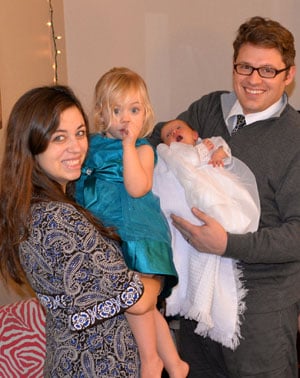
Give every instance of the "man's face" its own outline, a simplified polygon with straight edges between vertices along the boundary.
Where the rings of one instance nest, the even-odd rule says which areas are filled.
[[[233,72],[233,87],[239,101],[245,114],[260,112],[266,109],[278,101],[284,92],[287,85],[291,83],[295,74],[295,66],[293,66],[287,71],[282,72],[273,78],[261,78],[256,70],[249,76],[243,76],[234,71]],[[241,47],[236,60],[234,63],[242,63],[256,68],[261,67],[270,67],[279,70],[286,67],[278,50],[274,48],[266,48],[247,43]]]

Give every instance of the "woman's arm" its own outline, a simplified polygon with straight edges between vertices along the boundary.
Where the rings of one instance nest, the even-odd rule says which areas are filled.
[[[31,234],[26,242],[22,243],[20,252],[22,264],[32,287],[42,303],[50,312],[60,308],[67,315],[70,329],[79,330],[89,327],[122,313],[139,301],[143,295],[144,287],[139,277],[135,272],[128,270],[119,247],[117,243],[102,236],[100,232],[78,211],[70,204],[53,202],[35,206],[33,213]],[[150,305],[147,301],[147,284],[146,286],[146,296],[134,311],[141,312],[146,311]]]

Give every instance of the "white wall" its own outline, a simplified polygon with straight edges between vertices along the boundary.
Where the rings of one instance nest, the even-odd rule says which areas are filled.
[[[47,22],[49,21],[49,5],[47,0],[0,0],[0,84],[2,106],[1,111],[3,119],[3,127],[0,131],[0,161],[2,155],[5,142],[4,133],[6,122],[12,107],[15,102],[23,93],[31,88],[36,86],[52,84],[54,75],[53,67],[52,40]],[[0,305],[12,302],[33,295],[30,289],[26,286],[21,288],[11,282],[7,287],[0,279]],[[63,13],[63,7],[62,0],[52,0],[54,10],[55,30],[57,34],[64,34]],[[59,59],[59,79],[60,83],[67,83],[65,56],[63,53]],[[59,47],[64,50],[64,41],[61,41]]]
[[[0,85],[2,106],[3,128],[0,132],[0,159],[3,148],[3,131],[11,109],[17,98],[27,90],[35,86],[53,84],[53,57],[51,33],[47,23],[50,19],[48,0],[0,0]],[[54,11],[55,31],[59,34],[64,34],[63,13],[63,7],[62,0],[52,0]],[[66,61],[65,56],[63,53],[59,58],[59,78],[61,83],[65,83],[67,79],[66,72]],[[64,50],[64,39],[60,43],[60,48]]]
[[[165,120],[175,116],[201,95],[216,89],[231,89],[232,59],[232,44],[238,26],[251,16],[259,15],[276,19],[293,32],[296,42],[296,49],[300,56],[300,25],[299,21],[300,7],[300,0],[253,0],[246,2],[239,0],[189,0],[185,2],[181,0],[118,0],[113,2],[109,0],[64,0],[67,53],[67,63],[69,83],[80,96],[87,110],[91,108],[94,86],[99,77],[112,66],[127,66],[139,72],[147,82],[157,120]],[[294,88],[291,98],[291,103],[300,110],[300,86]],[[297,60],[299,66],[299,56]]]

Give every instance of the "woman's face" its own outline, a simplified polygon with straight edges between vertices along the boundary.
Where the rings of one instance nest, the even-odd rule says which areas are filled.
[[[88,148],[87,131],[83,116],[77,107],[73,106],[73,107],[68,108],[61,113],[59,126],[58,127],[51,137],[49,144],[46,150],[36,156],[37,161],[42,169],[47,173],[47,175],[62,185],[64,192],[68,182],[79,178],[81,173],[81,167],[85,158]]]

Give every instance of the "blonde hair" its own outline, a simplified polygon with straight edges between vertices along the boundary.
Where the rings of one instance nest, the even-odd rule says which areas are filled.
[[[96,84],[94,98],[94,123],[96,131],[105,133],[109,127],[113,114],[113,108],[117,100],[121,97],[125,97],[128,91],[134,89],[139,93],[142,103],[145,108],[145,116],[144,123],[139,138],[142,138],[150,135],[154,127],[154,114],[152,106],[150,102],[149,96],[146,84],[142,77],[135,72],[125,67],[114,67],[103,75]],[[109,122],[106,121],[103,112],[109,113]]]

